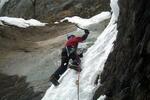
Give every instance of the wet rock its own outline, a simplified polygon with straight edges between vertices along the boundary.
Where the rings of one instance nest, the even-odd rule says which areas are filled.
[[[150,12],[149,14],[150,6],[150,1],[146,0],[142,0],[138,1],[134,0],[119,0],[120,13],[118,23],[118,34],[116,42],[115,40],[114,50],[109,56],[105,64],[104,70],[101,75],[101,82],[102,86],[99,87],[96,92],[93,98],[93,100],[97,100],[97,98],[101,95],[106,94],[107,97],[106,100],[149,100],[150,98],[150,77],[149,79],[150,73],[150,55],[149,51],[150,31]]]
[[[41,98],[41,94],[40,92],[36,93],[34,92],[32,87],[29,86],[29,83],[26,82],[26,77],[20,77],[15,75],[11,76],[10,76],[3,74],[0,73],[0,90],[1,88],[0,95],[0,100],[40,100]]]
[[[75,30],[76,29],[75,25],[62,23],[63,24],[52,25],[54,26],[34,27],[30,27],[25,29],[12,26],[0,26],[0,73],[2,72],[8,75],[0,74],[0,100],[41,100],[42,95],[43,96],[50,84],[48,80],[49,76],[55,69],[55,61],[58,61],[59,55],[59,50],[64,43],[65,41],[65,37],[60,37],[67,33]],[[39,67],[39,61],[44,60],[42,59],[46,57],[43,62],[42,62]],[[25,75],[25,77],[18,77],[17,75],[21,76]],[[26,76],[27,77],[28,84],[27,82],[26,82]],[[13,75],[14,76],[7,76],[9,75]]]

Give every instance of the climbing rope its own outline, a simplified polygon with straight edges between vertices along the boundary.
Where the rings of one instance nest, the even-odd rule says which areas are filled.
[[[76,82],[77,86],[77,92],[78,100],[80,100],[79,92],[80,88],[79,82],[80,80],[79,81],[80,77],[80,69],[78,65],[78,77]]]
[[[80,72],[78,72],[78,100],[79,100],[79,84]]]

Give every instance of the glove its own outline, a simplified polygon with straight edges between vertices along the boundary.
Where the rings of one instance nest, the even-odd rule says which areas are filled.
[[[83,57],[83,52],[78,55],[81,59]]]
[[[84,32],[88,34],[89,34],[89,30],[85,29]]]

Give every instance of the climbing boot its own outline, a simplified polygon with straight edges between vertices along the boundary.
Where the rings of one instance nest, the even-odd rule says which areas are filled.
[[[49,80],[54,86],[58,86],[59,84],[59,83],[56,77],[54,76],[56,75],[52,75],[52,77],[51,75]]]

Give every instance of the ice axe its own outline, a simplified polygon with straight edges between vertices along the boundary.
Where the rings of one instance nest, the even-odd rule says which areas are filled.
[[[89,29],[85,29],[80,27],[76,24],[75,25],[76,27],[82,30],[87,30]]]

